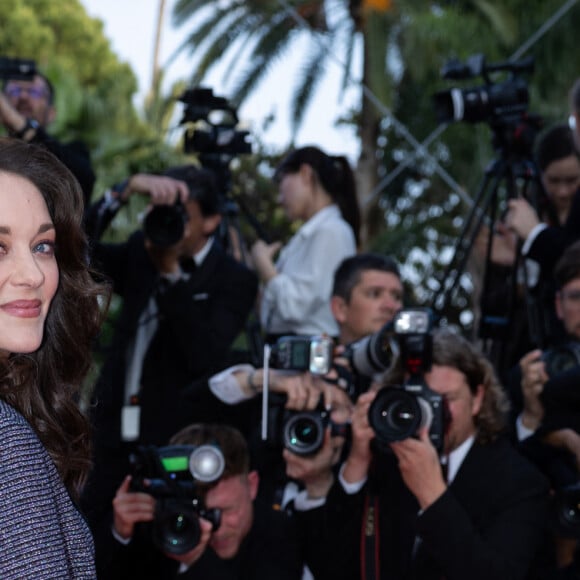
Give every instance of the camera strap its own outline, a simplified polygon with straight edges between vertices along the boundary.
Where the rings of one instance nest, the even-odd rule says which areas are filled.
[[[368,489],[365,499],[362,524],[360,549],[361,555],[361,580],[379,580],[380,576],[379,541],[379,505],[378,496]]]

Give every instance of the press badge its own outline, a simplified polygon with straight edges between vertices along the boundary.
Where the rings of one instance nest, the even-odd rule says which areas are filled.
[[[140,434],[140,405],[126,405],[122,407],[121,424],[121,437],[123,441],[134,441],[138,439]]]

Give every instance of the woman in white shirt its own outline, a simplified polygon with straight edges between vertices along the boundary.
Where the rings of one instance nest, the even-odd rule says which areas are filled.
[[[286,334],[312,335],[324,333],[337,337],[338,329],[329,307],[334,271],[343,259],[356,253],[359,239],[360,215],[352,169],[344,156],[329,156],[314,145],[295,150],[284,159],[276,170],[275,179],[279,185],[279,200],[289,219],[304,221],[301,227],[282,250],[276,262],[273,258],[282,245],[278,242],[269,245],[259,239],[252,248],[252,256],[255,268],[263,284],[260,314],[262,326],[269,341]]]

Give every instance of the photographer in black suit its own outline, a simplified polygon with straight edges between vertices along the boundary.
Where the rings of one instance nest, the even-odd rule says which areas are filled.
[[[527,353],[520,361],[518,369],[513,374],[513,385],[510,392],[516,417],[516,429],[518,438],[521,442],[531,436],[542,424],[544,417],[544,410],[540,397],[547,382],[561,372],[572,366],[577,366],[580,362],[580,241],[569,246],[554,268],[554,280],[556,288],[554,309],[564,329],[564,340],[544,350],[536,349]]]
[[[219,510],[219,525],[214,525],[202,514],[197,520],[200,533],[198,542],[192,541],[192,526],[184,526],[181,531],[169,525],[157,527],[162,531],[155,545],[151,543],[151,529],[163,518],[170,519],[166,512],[156,510],[163,500],[147,492],[147,488],[137,491],[131,489],[134,476],[128,476],[118,490],[113,503],[114,509],[112,531],[109,535],[108,561],[101,569],[102,577],[108,580],[131,577],[135,578],[215,580],[299,580],[301,572],[301,558],[293,522],[284,511],[276,511],[256,499],[259,480],[258,472],[251,469],[249,449],[241,433],[231,426],[210,424],[194,424],[183,429],[171,439],[170,445],[190,445],[199,450],[204,446],[216,447],[223,457],[223,472],[206,483],[199,481],[194,483],[198,500],[205,510]],[[174,543],[181,545],[178,553],[163,550]],[[217,463],[206,460],[199,462],[199,468]]]
[[[369,409],[378,392],[365,393],[359,397],[352,419],[352,448],[322,508],[299,513],[301,530],[312,549],[309,562],[317,580],[329,578],[351,580],[359,578],[433,580],[521,579],[526,577],[541,539],[545,522],[548,486],[542,476],[502,438],[506,401],[490,363],[467,340],[449,332],[435,332],[433,336],[432,367],[423,375],[427,386],[444,400],[449,411],[440,454],[432,442],[429,427],[422,427],[417,436],[377,444],[375,426],[369,424]],[[400,364],[384,386],[405,384]]]
[[[84,504],[91,521],[98,521],[101,514],[108,510],[116,489],[128,471],[128,455],[136,444],[165,444],[175,430],[192,422],[195,410],[184,402],[186,388],[194,381],[214,372],[225,364],[233,341],[242,330],[256,297],[257,280],[254,274],[223,251],[213,234],[221,221],[219,197],[212,172],[189,165],[172,168],[160,176],[137,174],[121,187],[106,196],[95,212],[106,222],[129,194],[135,193],[149,195],[154,206],[145,219],[144,229],[134,232],[126,242],[119,244],[104,244],[94,240],[92,246],[92,266],[113,284],[113,289],[124,301],[116,319],[112,343],[93,394],[91,413],[94,429],[94,469],[84,497]],[[103,223],[102,219],[92,233],[98,235]]]

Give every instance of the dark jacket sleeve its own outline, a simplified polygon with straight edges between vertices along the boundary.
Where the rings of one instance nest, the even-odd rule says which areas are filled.
[[[418,558],[417,565],[419,569],[426,564],[431,569],[435,561],[447,580],[488,580],[493,577],[505,580],[519,580],[525,578],[531,566],[544,534],[547,514],[548,482],[526,461],[512,449],[503,444],[496,456],[496,467],[503,472],[501,479],[491,473],[483,473],[463,490],[455,490],[453,485],[417,519],[417,532],[421,539],[420,553],[425,559]],[[492,466],[484,461],[472,463],[469,469],[491,470]],[[470,479],[475,471],[469,473]]]

